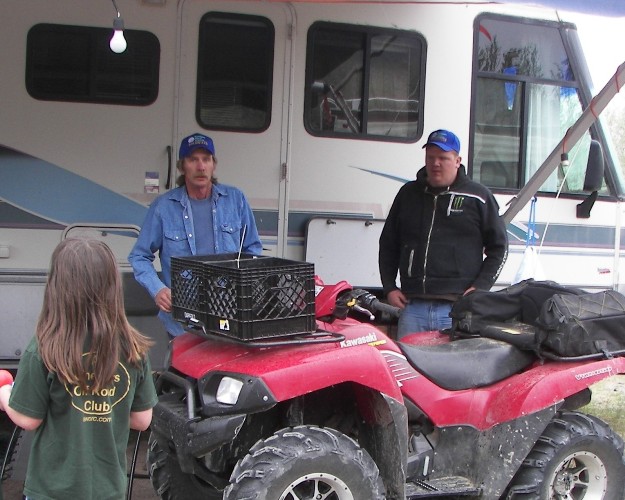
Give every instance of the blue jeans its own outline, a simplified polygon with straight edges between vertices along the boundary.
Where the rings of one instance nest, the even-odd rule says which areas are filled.
[[[452,302],[440,300],[432,300],[412,299],[407,306],[403,309],[398,322],[397,340],[411,333],[426,331],[439,330],[450,328],[452,324],[452,320],[449,315],[452,306]]]

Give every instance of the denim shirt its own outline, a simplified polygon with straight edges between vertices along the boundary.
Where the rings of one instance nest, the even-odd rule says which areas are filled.
[[[171,258],[196,255],[195,234],[191,204],[185,187],[181,186],[160,196],[151,204],[136,242],[128,257],[136,279],[154,298],[160,290],[166,287],[171,288]],[[262,247],[253,213],[242,191],[234,187],[215,183],[212,187],[211,200],[214,236],[214,254],[236,252],[242,248],[242,252],[261,255]],[[178,335],[184,331],[182,324],[174,320],[172,314],[159,311],[159,316],[169,334]],[[161,262],[162,278],[157,274],[153,264],[157,251]],[[243,245],[241,248],[241,238],[245,230]]]

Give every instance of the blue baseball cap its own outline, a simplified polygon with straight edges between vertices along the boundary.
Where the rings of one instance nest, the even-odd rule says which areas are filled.
[[[447,130],[440,129],[431,133],[428,138],[427,143],[422,147],[424,148],[430,145],[434,145],[438,147],[444,151],[454,151],[459,154],[460,152],[460,142],[457,136],[453,133]]]
[[[197,133],[184,138],[181,142],[179,153],[179,159],[182,159],[188,156],[196,149],[203,148],[215,156],[215,150],[213,142],[211,138],[202,134]]]

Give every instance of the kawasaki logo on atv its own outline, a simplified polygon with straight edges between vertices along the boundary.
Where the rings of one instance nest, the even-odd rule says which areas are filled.
[[[385,341],[378,341],[377,335],[373,332],[365,336],[354,338],[356,339],[346,339],[340,343],[341,348],[352,347],[359,345],[368,344],[373,344],[377,345]]]

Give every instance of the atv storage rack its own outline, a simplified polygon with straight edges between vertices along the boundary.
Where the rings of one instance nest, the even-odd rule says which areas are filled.
[[[316,332],[315,312],[314,267],[311,263],[293,261],[281,258],[232,253],[227,254],[171,258],[173,318],[206,333],[215,333],[240,341],[251,341],[291,336]]]

